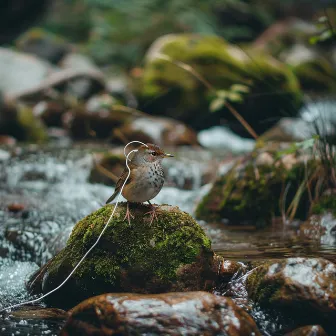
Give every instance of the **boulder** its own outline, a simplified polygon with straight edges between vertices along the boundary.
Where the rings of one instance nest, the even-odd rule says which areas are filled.
[[[162,206],[158,207],[158,219],[150,223],[150,217],[145,213],[149,211],[148,206],[142,205],[131,206],[130,210],[134,217],[130,226],[125,218],[126,204],[121,202],[116,210],[114,216],[99,243],[86,258],[66,284],[53,294],[46,298],[47,302],[58,307],[70,307],[91,296],[109,292],[159,293],[159,292],[201,290],[210,288],[217,276],[217,268],[211,248],[211,244],[200,225],[188,214],[180,211],[178,207]],[[65,248],[45,265],[32,278],[29,286],[30,290],[36,293],[46,293],[58,286],[68,275],[85,253],[95,242],[112,213],[115,205],[106,205],[77,223],[73,230]]]
[[[290,332],[285,334],[285,336],[328,336],[326,332],[324,330],[320,325],[308,325],[294,330]]]
[[[214,98],[214,92],[205,87],[201,81],[183,68],[180,62],[192,67],[199,75],[203,77],[217,90],[229,90],[235,84],[240,84],[247,87],[247,92],[242,95],[242,101],[238,102],[233,97],[231,102],[257,133],[264,131],[276,122],[285,110],[288,114],[295,114],[300,103],[301,97],[298,81],[295,76],[288,67],[262,52],[249,51],[245,52],[241,49],[228,43],[217,36],[210,36],[186,34],[170,34],[162,37],[155,41],[147,53],[144,71],[136,87],[141,109],[154,114],[166,115],[185,122],[196,129],[202,129],[228,121],[231,128],[241,134],[247,134],[243,127],[224,106],[214,113],[209,112],[210,101]],[[281,91],[281,95],[272,93]]]
[[[84,335],[154,335],[207,335],[240,336],[261,335],[253,319],[241,308],[236,305],[231,299],[204,292],[189,292],[187,293],[173,293],[150,295],[128,294],[106,294],[91,298],[81,303],[73,309],[69,318],[61,332],[61,336],[65,336],[77,334]]]
[[[16,46],[19,51],[27,53],[32,54],[53,64],[57,64],[66,54],[70,52],[71,48],[70,44],[63,39],[55,35],[44,30],[39,28],[33,28],[23,34],[16,42]]]
[[[302,258],[298,257],[275,261],[271,261],[255,268],[247,278],[246,286],[249,297],[261,306],[280,310],[298,321],[303,321],[313,323],[318,323],[326,319],[334,319],[336,315],[336,265],[329,261],[321,258]]]
[[[298,188],[304,176],[307,166],[312,169],[318,165],[317,161],[307,158],[304,154],[294,153],[287,144],[273,144],[271,143],[267,146],[258,148],[250,154],[236,161],[232,168],[225,174],[217,178],[208,194],[203,197],[196,210],[196,217],[208,221],[218,221],[222,219],[229,219],[229,224],[242,225],[247,224],[259,227],[270,225],[273,217],[282,214],[282,211],[286,210],[295,196]],[[310,205],[307,192],[303,191],[297,205],[296,211],[292,213],[293,217],[305,219]],[[287,192],[286,203],[281,205],[284,188],[289,185]]]

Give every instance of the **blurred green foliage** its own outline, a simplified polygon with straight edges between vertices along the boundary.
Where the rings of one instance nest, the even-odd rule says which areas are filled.
[[[83,49],[100,65],[115,63],[128,67],[133,66],[141,61],[146,50],[155,39],[165,34],[183,32],[189,32],[205,34],[216,34],[230,41],[251,41],[271,23],[273,19],[267,6],[258,6],[258,1],[236,0],[132,0],[122,1],[100,0],[60,0],[55,2],[49,14],[46,18],[43,27],[54,33],[67,37],[70,41],[80,43]]]

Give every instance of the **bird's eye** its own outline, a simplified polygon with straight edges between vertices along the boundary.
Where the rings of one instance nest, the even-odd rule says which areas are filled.
[[[155,152],[151,152],[151,155],[156,156],[158,154]]]

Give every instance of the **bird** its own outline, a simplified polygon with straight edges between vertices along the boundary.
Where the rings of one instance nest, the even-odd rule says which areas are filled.
[[[151,219],[150,224],[153,222],[154,218],[157,218],[156,209],[150,202],[161,190],[165,181],[165,177],[162,165],[162,161],[164,158],[175,157],[171,154],[165,153],[160,147],[154,144],[147,143],[139,147],[132,158],[129,163],[130,173],[129,177],[122,191],[121,189],[129,173],[127,168],[123,171],[116,184],[115,190],[111,197],[106,202],[106,204],[112,202],[119,193],[121,191],[122,195],[127,201],[127,209],[124,221],[126,217],[130,225],[130,217],[134,219],[129,210],[129,203],[141,203],[148,202],[152,210],[144,214],[151,214]]]

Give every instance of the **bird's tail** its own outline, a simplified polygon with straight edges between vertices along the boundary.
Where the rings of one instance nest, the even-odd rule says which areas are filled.
[[[118,191],[115,191],[112,195],[106,202],[106,204],[107,204],[114,200],[117,195],[118,195]]]

